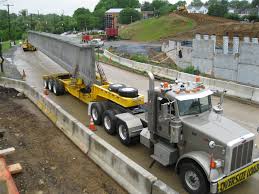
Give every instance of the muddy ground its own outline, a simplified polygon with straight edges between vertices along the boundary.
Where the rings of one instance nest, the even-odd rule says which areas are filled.
[[[0,129],[6,129],[4,137],[0,139],[0,149],[11,147],[15,147],[16,151],[14,154],[7,156],[7,163],[10,164],[20,162],[23,168],[22,173],[15,175],[14,178],[19,191],[22,194],[76,194],[84,193],[105,194],[121,194],[126,193],[114,180],[105,173],[84,154],[58,129],[37,109],[35,105],[25,98],[17,97],[17,92],[12,89],[7,89],[0,87]]]

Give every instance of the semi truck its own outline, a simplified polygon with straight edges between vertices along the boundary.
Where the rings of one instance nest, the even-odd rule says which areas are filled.
[[[220,102],[216,106],[212,106],[212,95],[216,92],[206,88],[200,79],[192,80],[194,82],[177,80],[173,83],[164,82],[155,88],[154,77],[151,72],[147,72],[149,78],[148,97],[147,103],[144,103],[144,96],[139,94],[136,88],[128,87],[123,84],[114,84],[107,81],[105,74],[99,63],[96,63],[97,73],[93,83],[87,84],[80,76],[80,68],[76,67],[74,73],[49,75],[43,77],[45,88],[50,90],[56,95],[62,95],[67,92],[88,104],[89,112],[93,120],[96,125],[103,125],[104,130],[111,135],[117,135],[122,143],[127,146],[131,144],[139,142],[150,149],[152,161],[157,162],[168,168],[173,167],[178,174],[186,191],[192,194],[219,193],[224,191],[240,183],[259,171],[259,154],[257,146],[255,142],[256,135],[231,120],[223,116],[223,96],[225,91],[221,92]],[[92,77],[89,73],[95,73],[95,71],[89,70],[88,77]],[[84,65],[89,68],[90,66],[86,64]]]

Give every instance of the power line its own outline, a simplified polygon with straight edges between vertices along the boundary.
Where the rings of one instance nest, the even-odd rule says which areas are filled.
[[[7,7],[8,13],[8,24],[9,36],[9,40],[11,40],[11,27],[10,14],[10,7],[15,5],[5,4],[7,5],[3,5]]]

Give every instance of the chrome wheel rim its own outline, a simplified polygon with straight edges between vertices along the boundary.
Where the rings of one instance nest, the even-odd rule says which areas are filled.
[[[104,119],[104,125],[107,130],[110,130],[111,128],[111,121],[109,117],[107,116],[105,116]]]
[[[96,109],[94,107],[92,110],[92,116],[93,120],[96,120],[94,121],[98,120],[98,113]]]
[[[185,181],[189,188],[191,188],[193,190],[198,190],[200,186],[200,181],[197,174],[195,172],[191,171],[187,171],[185,174]]]
[[[51,90],[52,88],[51,82],[49,81],[48,85],[48,89]]]
[[[48,85],[47,80],[44,80],[44,88],[47,89],[48,87]]]
[[[127,138],[127,130],[125,126],[121,124],[120,126],[119,124],[119,134],[122,140],[126,140]]]
[[[56,85],[54,83],[53,90],[54,94],[58,94],[57,93]]]

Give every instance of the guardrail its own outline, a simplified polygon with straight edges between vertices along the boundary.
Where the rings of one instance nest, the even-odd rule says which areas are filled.
[[[181,72],[171,69],[152,65],[138,62],[123,58],[113,54],[107,50],[104,51],[104,56],[108,57],[111,60],[131,69],[143,72],[147,71],[151,71],[154,75],[159,77],[164,78],[171,80],[175,80],[175,79],[187,81],[194,81],[195,79],[195,75],[185,73]],[[222,92],[225,88],[227,91],[227,96],[238,98],[245,100],[251,101],[251,102],[259,104],[259,88],[251,87],[252,86],[242,85],[231,81],[227,81],[210,78],[205,77],[201,77],[201,81],[207,86],[212,89],[222,90]]]
[[[0,85],[6,87],[13,88],[25,94],[50,120],[75,144],[89,157],[124,188],[130,193],[135,194],[174,194],[178,193],[175,191],[146,170],[134,162],[112,146],[91,131],[68,113],[62,109],[62,107],[55,103],[47,96],[39,92],[33,87],[22,81],[0,77]]]

